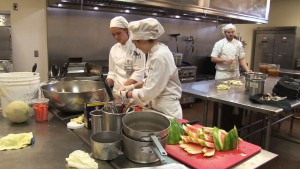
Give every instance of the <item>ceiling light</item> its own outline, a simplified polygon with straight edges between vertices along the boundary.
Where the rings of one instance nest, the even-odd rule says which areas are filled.
[[[125,10],[126,13],[130,13],[130,10]]]
[[[194,20],[199,21],[201,19],[199,18],[194,18]]]
[[[180,16],[179,15],[175,15],[175,18],[180,18]]]
[[[97,7],[92,8],[95,10],[99,10],[99,8]]]
[[[62,3],[61,5],[60,3],[56,6],[61,7],[62,7]]]

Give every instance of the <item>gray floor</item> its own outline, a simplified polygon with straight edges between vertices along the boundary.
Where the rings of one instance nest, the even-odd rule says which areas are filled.
[[[294,120],[293,130],[290,133],[290,119],[286,119],[288,120],[283,121],[280,126],[275,124],[272,128],[272,135],[270,145],[270,151],[279,155],[277,159],[274,160],[265,166],[260,168],[273,169],[300,169],[300,144],[299,139],[300,141],[300,120]],[[196,103],[187,105],[183,105],[183,117],[188,120],[199,120],[201,125],[203,118],[203,102],[197,101]],[[252,143],[258,145],[263,146],[263,142],[261,138],[262,138],[260,133],[256,134],[247,140]],[[208,119],[208,125],[212,127],[212,122],[213,116],[211,112],[209,114]],[[285,140],[277,136],[287,136],[295,141],[295,142]],[[209,112],[212,110],[212,104],[209,104]],[[298,141],[299,143],[295,143]]]

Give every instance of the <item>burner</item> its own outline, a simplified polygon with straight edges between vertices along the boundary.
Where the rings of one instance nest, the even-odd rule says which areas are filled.
[[[83,112],[81,113],[72,114],[60,112],[60,111],[54,108],[49,108],[49,112],[53,114],[53,115],[57,117],[63,121],[65,121],[69,122],[70,119],[77,117],[82,114],[83,114]]]

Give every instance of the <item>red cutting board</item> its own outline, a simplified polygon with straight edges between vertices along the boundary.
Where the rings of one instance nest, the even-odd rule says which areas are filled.
[[[249,143],[245,141],[239,141],[238,145],[238,149],[230,151],[223,152],[221,151],[216,151],[215,155],[212,157],[204,157],[203,154],[199,154],[193,155],[189,154],[178,145],[167,145],[166,148],[168,155],[180,161],[185,164],[190,166],[190,167],[202,169],[222,169],[229,168],[239,163],[260,152],[261,148],[259,146]],[[199,125],[195,125],[193,126],[198,126],[202,127]]]

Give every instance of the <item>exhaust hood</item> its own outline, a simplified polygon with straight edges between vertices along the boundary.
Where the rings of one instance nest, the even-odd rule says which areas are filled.
[[[104,12],[124,13],[150,16],[171,18],[178,19],[191,20],[199,22],[211,22],[219,24],[228,23],[240,24],[251,23],[251,24],[255,23],[259,24],[264,23],[268,23],[270,4],[270,0],[250,0],[252,1],[238,0],[233,1],[231,0],[48,0],[48,7],[72,9],[85,10],[90,10]]]

